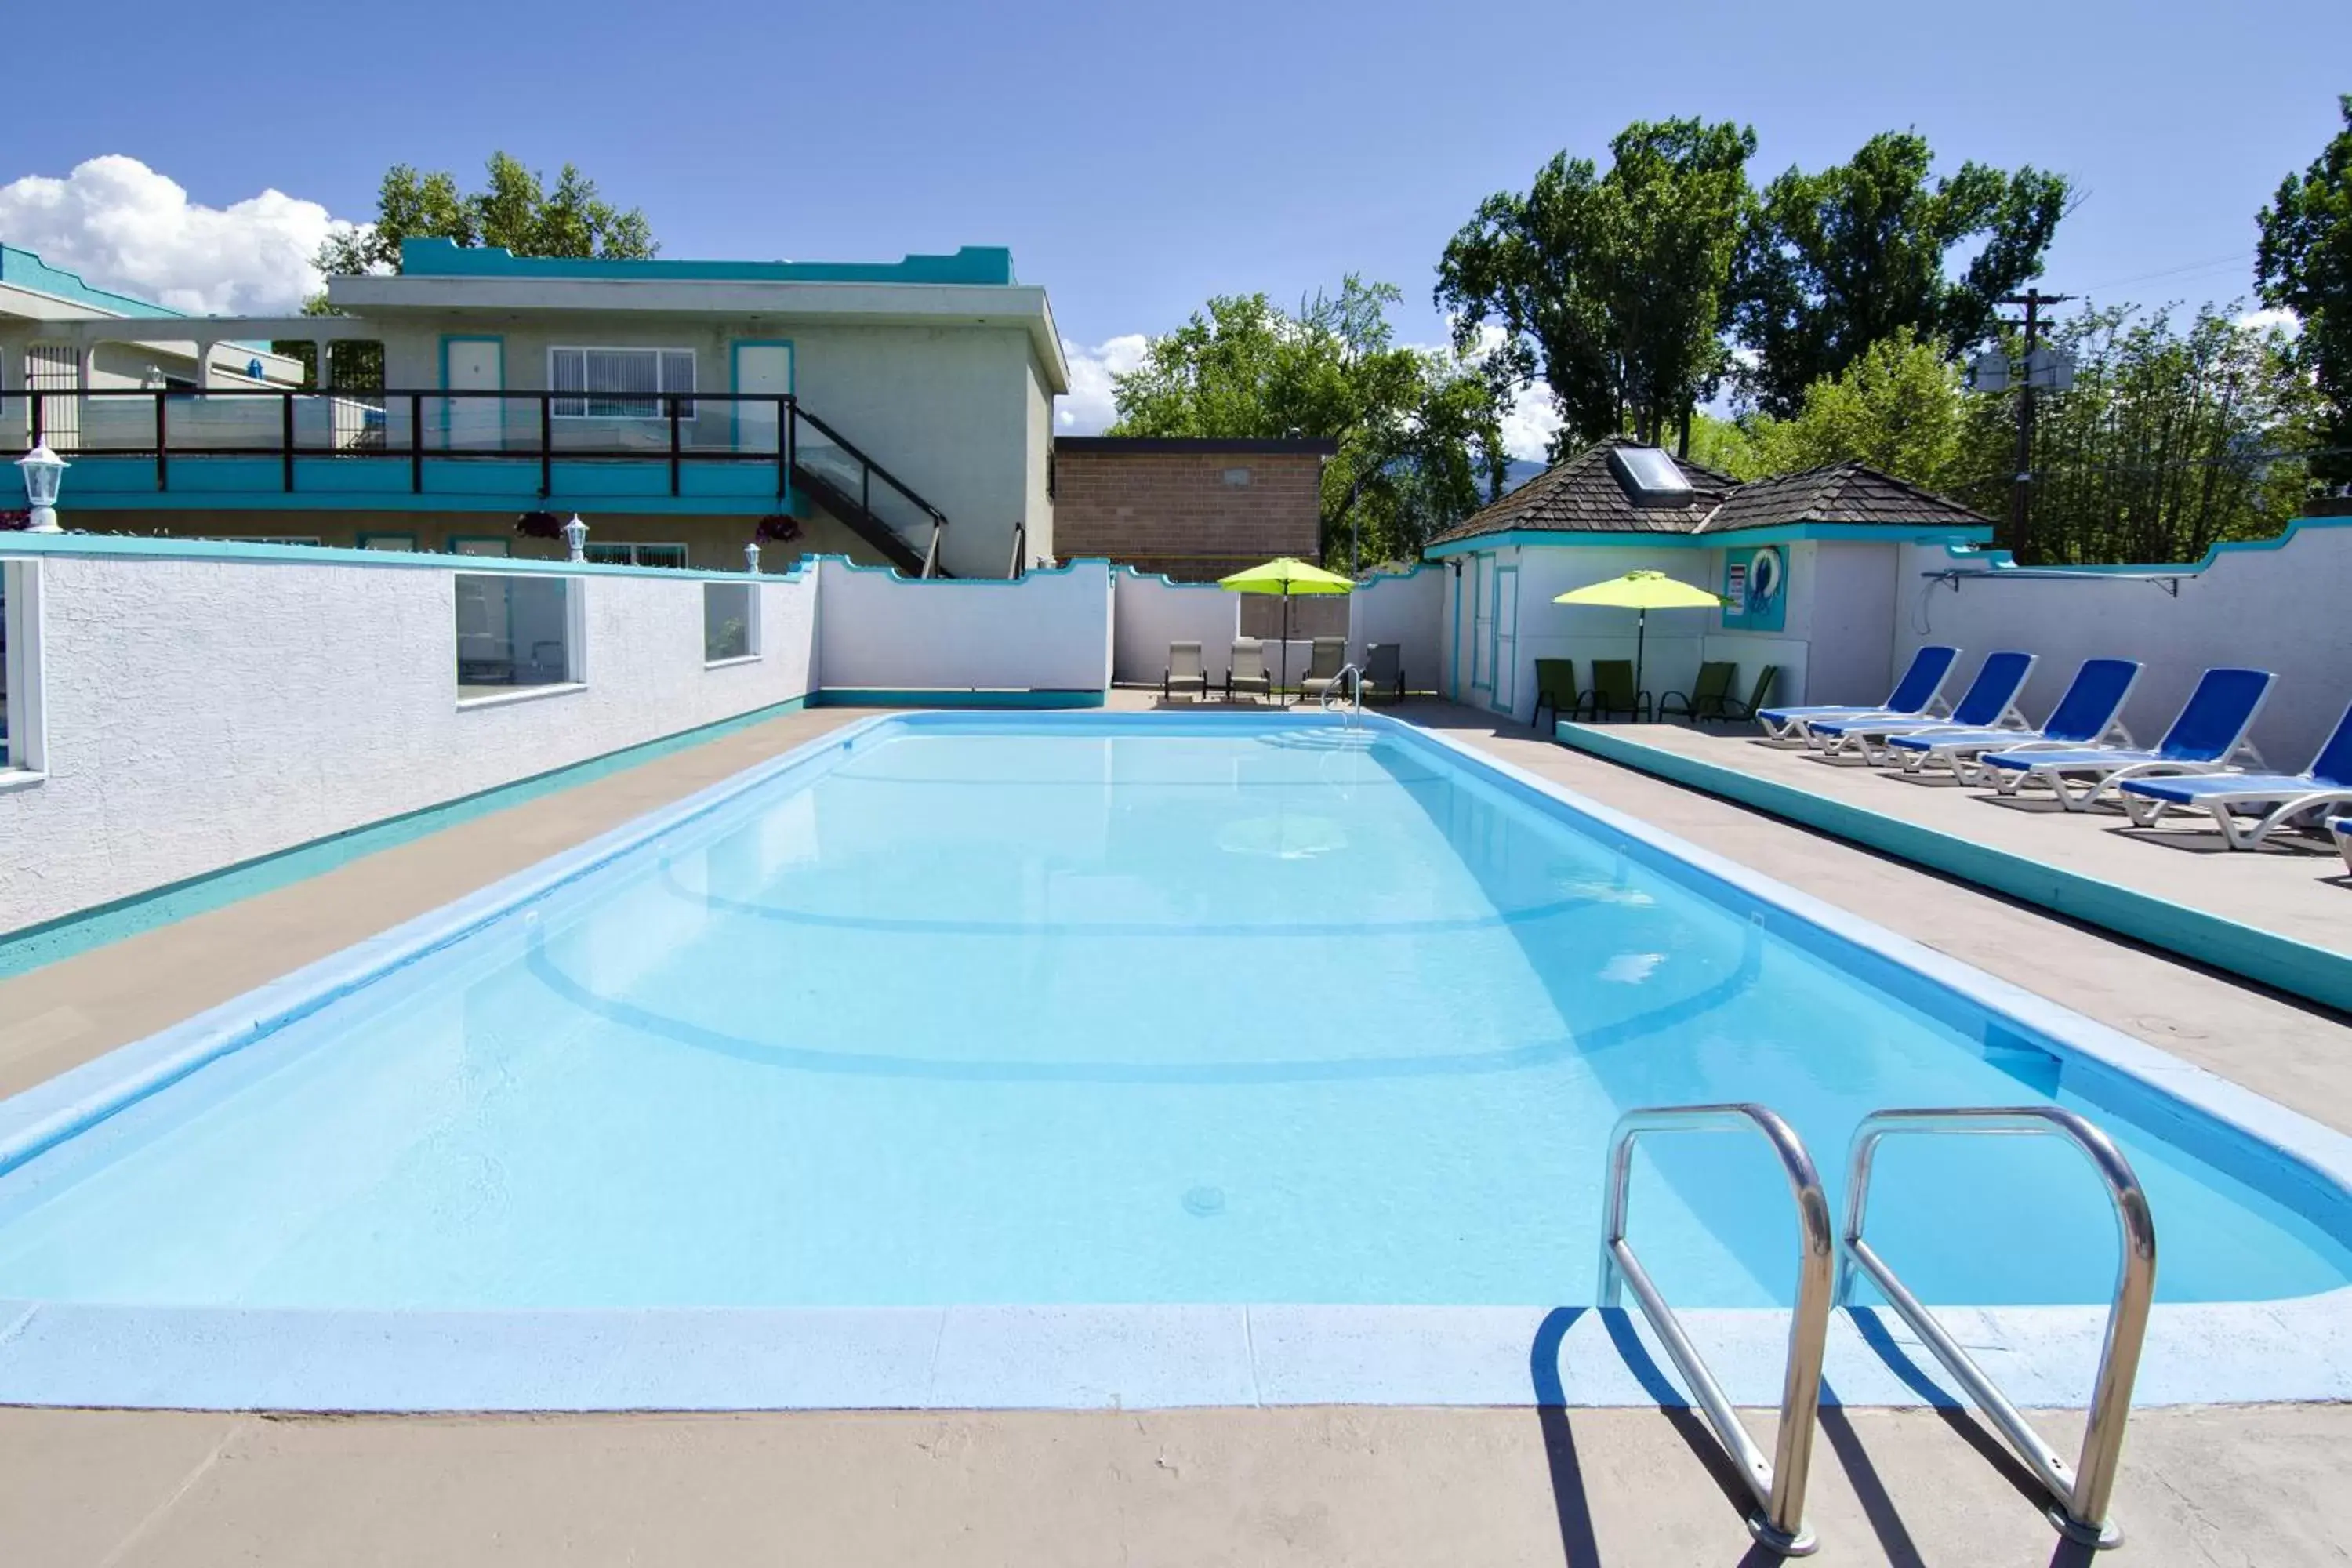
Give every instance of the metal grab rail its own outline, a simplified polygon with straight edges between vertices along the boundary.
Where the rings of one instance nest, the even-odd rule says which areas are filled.
[[[1631,1285],[1637,1301],[1738,1468],[1759,1510],[1747,1521],[1757,1542],[1780,1555],[1807,1555],[1818,1545],[1803,1517],[1830,1310],[1835,1248],[1827,1200],[1813,1163],[1795,1131],[1771,1110],[1752,1102],[1640,1109],[1623,1114],[1612,1134],[1598,1300],[1604,1309],[1620,1304],[1620,1285]],[[1768,1461],[1625,1240],[1631,1165],[1635,1141],[1645,1132],[1666,1131],[1735,1131],[1745,1127],[1761,1133],[1780,1161],[1797,1206],[1800,1241],[1798,1298],[1792,1317],[1775,1452]]]
[[[1838,1304],[1849,1302],[1853,1269],[1858,1264],[2053,1497],[2048,1517],[2068,1539],[2099,1547],[2119,1545],[2123,1532],[2106,1515],[2153,1294],[2157,1238],[2146,1194],[2130,1164],[2104,1132],[2083,1118],[2055,1107],[1886,1110],[1867,1115],[1858,1126],[1851,1146],[1847,1201],[1836,1289]],[[2084,1154],[2104,1181],[2116,1210],[2122,1255],[2079,1459],[2072,1469],[1873,1250],[1863,1236],[1874,1158],[1880,1140],[1894,1133],[2053,1135],[2063,1137]]]
[[[1344,665],[1318,698],[1318,705],[1328,711],[1333,705],[1333,696],[1345,683],[1353,696],[1349,727],[1353,728],[1360,720],[1362,712],[1362,669],[1352,661]]]

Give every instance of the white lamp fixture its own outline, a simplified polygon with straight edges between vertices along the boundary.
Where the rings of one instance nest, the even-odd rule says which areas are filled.
[[[584,549],[589,531],[588,525],[575,513],[561,530],[569,552],[568,558],[571,563],[582,563],[585,561]]]
[[[31,510],[28,531],[49,533],[61,531],[54,508],[59,492],[63,473],[69,464],[58,458],[44,441],[17,462]]]
[[[747,543],[744,549],[747,574],[757,574],[760,570],[761,547],[755,540]]]

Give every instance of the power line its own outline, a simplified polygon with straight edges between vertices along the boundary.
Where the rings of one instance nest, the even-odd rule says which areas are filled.
[[[2245,250],[2201,262],[2196,262],[2088,285],[2089,289],[2102,289],[2163,278],[2216,270],[2239,266],[2252,259],[2255,252]]]

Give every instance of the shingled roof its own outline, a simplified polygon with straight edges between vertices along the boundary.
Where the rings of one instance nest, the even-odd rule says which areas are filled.
[[[1692,489],[1689,503],[1678,506],[1640,505],[1608,458],[1612,449],[1639,445],[1622,437],[1606,439],[1562,461],[1430,542],[1438,544],[1503,532],[1714,534],[1805,523],[1883,526],[1903,531],[1990,528],[1991,521],[1960,504],[1851,460],[1744,484],[1702,465],[1675,459]]]

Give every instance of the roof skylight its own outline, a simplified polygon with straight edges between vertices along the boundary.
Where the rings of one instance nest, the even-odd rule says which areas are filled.
[[[1690,498],[1693,488],[1673,458],[1662,448],[1646,447],[1619,447],[1612,449],[1611,457],[1621,479],[1639,501],[1654,504],[1680,504]]]

